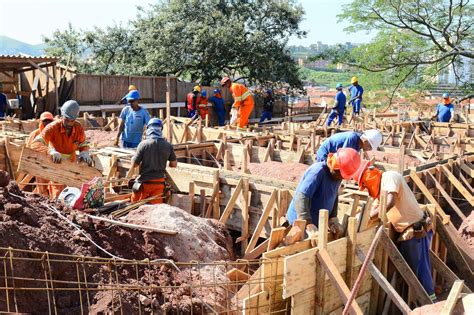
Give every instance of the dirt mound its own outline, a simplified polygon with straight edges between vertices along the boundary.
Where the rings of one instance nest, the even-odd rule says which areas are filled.
[[[463,221],[459,229],[458,228],[458,233],[461,239],[468,245],[470,249],[474,251],[474,211],[472,211],[470,215]]]
[[[273,161],[261,163],[249,163],[248,169],[252,175],[256,175],[263,176],[280,180],[295,182],[299,182],[304,173],[309,166],[309,165],[298,163],[290,163],[292,162],[285,163]],[[238,170],[238,168],[235,169]]]
[[[86,130],[85,132],[86,136],[91,144],[92,145],[96,148],[98,148],[110,146],[114,146],[114,144],[116,137],[116,132],[112,132],[99,130]]]
[[[436,303],[422,306],[414,309],[413,311],[408,314],[412,315],[416,315],[435,314],[440,314],[446,302],[447,301],[441,301]],[[472,314],[472,310],[465,307],[465,303],[467,303],[467,300],[473,299],[474,294],[469,294],[463,298],[459,299],[456,304],[451,314],[456,315]]]

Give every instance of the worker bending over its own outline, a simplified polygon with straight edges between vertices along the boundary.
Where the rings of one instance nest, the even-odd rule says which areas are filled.
[[[436,114],[431,118],[433,119],[437,118],[438,123],[439,122],[453,122],[454,118],[454,107],[451,101],[449,93],[445,93],[441,96],[443,97],[443,104],[438,104],[436,110]]]
[[[198,86],[194,86],[193,91],[187,94],[186,99],[186,105],[188,113],[188,117],[191,118],[195,118],[197,108],[200,103],[200,99],[201,95],[200,94],[201,90],[200,86],[196,85]]]
[[[157,197],[148,203],[155,204],[163,203],[165,196],[165,175],[167,160],[170,167],[177,167],[177,161],[172,145],[165,140],[162,135],[162,130],[163,126],[161,120],[157,118],[153,118],[147,123],[146,139],[139,144],[135,155],[132,159],[133,167],[140,167],[138,176],[134,185],[131,200],[133,202],[153,197]]]
[[[353,148],[341,148],[335,154],[331,153],[328,157],[327,161],[316,162],[306,170],[295,191],[294,196],[289,206],[287,214],[287,219],[291,225],[297,219],[306,220],[306,231],[309,238],[315,238],[317,230],[320,210],[325,209],[329,211],[329,226],[333,234],[337,237],[341,235],[342,229],[337,219],[338,192],[342,179],[350,179],[358,169],[361,161],[360,156]]]
[[[26,146],[30,148],[32,144],[36,137],[44,130],[46,126],[50,124],[54,119],[53,115],[49,112],[43,112],[40,116],[39,123],[39,127],[35,130],[31,132],[28,139],[27,138]],[[39,193],[48,196],[49,194],[47,185],[46,185],[50,181],[42,178],[36,177],[36,182],[40,184],[45,184],[45,185],[37,185],[33,192]]]
[[[357,115],[357,117],[360,113],[361,106],[363,93],[364,93],[364,90],[361,85],[359,85],[357,77],[352,77],[351,82],[352,86],[349,87],[349,91],[351,95],[351,99],[350,99],[349,103],[351,103],[353,110],[353,115]]]
[[[216,114],[217,119],[219,127],[220,126],[224,126],[225,120],[225,113],[224,100],[221,95],[221,91],[218,89],[213,90],[214,95],[210,98],[209,97],[209,102],[213,105],[215,114]]]
[[[228,77],[224,77],[221,81],[221,86],[229,88],[232,94],[234,101],[232,109],[237,111],[237,126],[242,129],[247,127],[249,121],[249,117],[254,107],[254,100],[251,92],[244,85],[239,83],[235,83]]]
[[[436,303],[436,297],[434,290],[431,274],[430,251],[430,245],[432,237],[432,224],[431,219],[428,213],[421,210],[415,196],[402,175],[394,171],[389,171],[383,172],[376,168],[369,166],[369,161],[362,161],[359,169],[354,175],[354,179],[358,182],[360,190],[366,189],[371,197],[375,199],[380,199],[381,190],[387,192],[387,203],[386,208],[388,221],[398,233],[398,248],[408,264],[432,300]],[[378,205],[371,209],[370,216],[371,219],[377,219],[379,212]]]
[[[341,83],[338,83],[336,86],[337,93],[336,93],[334,106],[333,107],[328,117],[328,119],[326,125],[329,127],[335,118],[338,117],[338,126],[341,126],[343,122],[346,103],[346,97],[343,91],[343,87]]]
[[[139,100],[140,96],[137,90],[133,90],[127,96],[127,100],[130,105],[123,108],[120,114],[121,121],[119,126],[119,130],[116,138],[115,145],[119,144],[120,136],[122,139],[122,148],[136,148],[142,139],[144,129],[150,118],[148,111],[140,106],[139,105]]]
[[[120,104],[128,104],[127,97],[131,91],[138,91],[138,90],[135,85],[129,85],[128,89],[128,93],[117,103]]]
[[[61,108],[61,119],[49,123],[40,134],[36,137],[30,147],[37,151],[48,153],[51,157],[54,163],[61,163],[62,160],[76,161],[76,150],[79,150],[79,159],[90,165],[92,162],[89,152],[89,144],[86,138],[84,130],[80,123],[76,121],[80,108],[78,103],[73,100],[68,100]],[[57,198],[65,186],[61,185],[50,185],[50,197]]]
[[[274,102],[275,101],[272,94],[272,90],[270,89],[266,91],[266,94],[264,98],[263,112],[260,120],[259,123],[263,123],[264,121],[268,119],[270,121],[272,118]]]
[[[337,133],[326,139],[320,146],[316,154],[316,161],[325,161],[330,153],[335,153],[338,149],[343,148],[352,148],[358,152],[362,149],[365,151],[375,151],[379,147],[382,142],[382,134],[377,129],[371,129],[361,133],[349,131],[345,132]]]
[[[208,104],[207,92],[205,90],[201,92],[201,95],[198,106],[199,114],[199,115],[203,120],[209,115]]]

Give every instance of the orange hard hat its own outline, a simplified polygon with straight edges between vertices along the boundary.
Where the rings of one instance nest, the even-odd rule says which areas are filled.
[[[42,121],[47,120],[54,120],[54,115],[53,117],[52,113],[45,111],[47,112],[43,112],[40,116],[40,120]]]
[[[341,175],[344,179],[351,179],[354,173],[358,170],[361,163],[361,159],[359,153],[355,150],[351,148],[339,148],[335,155],[334,155],[337,161],[337,165],[339,168]]]
[[[367,189],[370,196],[374,198],[378,198],[380,194],[380,188],[382,173],[380,170],[374,167],[369,167],[371,162],[367,160],[363,160],[360,165],[359,169],[354,173],[353,178],[358,184],[360,190]]]
[[[221,81],[221,86],[224,86],[226,83],[231,81],[232,80],[228,77],[223,77]]]

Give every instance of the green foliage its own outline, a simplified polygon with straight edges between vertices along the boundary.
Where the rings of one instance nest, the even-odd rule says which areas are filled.
[[[309,81],[317,85],[322,85],[327,86],[330,88],[335,88],[336,84],[340,83],[346,86],[350,85],[350,81],[353,74],[346,72],[339,72],[321,71],[309,69],[310,68],[300,67],[299,72],[301,79],[305,81]]]

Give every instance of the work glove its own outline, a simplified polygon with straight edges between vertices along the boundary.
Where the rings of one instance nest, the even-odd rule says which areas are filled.
[[[307,238],[311,240],[311,244],[314,248],[315,247],[317,246],[318,238],[318,228],[313,224],[309,224],[307,225],[306,226],[306,233],[308,237]]]
[[[90,156],[89,151],[81,151],[79,155],[79,159],[85,162],[89,165],[93,164],[92,163],[92,160]]]
[[[51,157],[53,162],[56,163],[61,163],[62,159],[61,153],[60,153],[53,148],[50,148],[49,150],[49,154]]]
[[[333,234],[335,239],[338,239],[343,236],[343,232],[344,233],[342,225],[338,222],[337,218],[331,218],[328,223],[330,232]]]
[[[238,109],[234,107],[232,107],[230,114],[231,114],[230,123],[230,125],[234,125],[236,123],[238,116]]]

